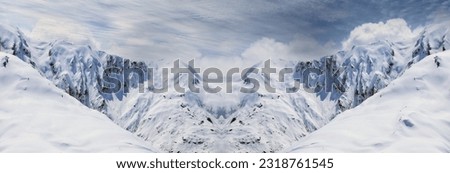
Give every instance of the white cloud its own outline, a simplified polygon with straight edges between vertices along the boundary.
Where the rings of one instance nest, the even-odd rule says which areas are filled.
[[[332,42],[321,44],[316,40],[310,37],[302,35],[297,35],[293,40],[288,43],[279,42],[271,38],[263,38],[255,42],[247,49],[243,52],[241,56],[247,59],[257,59],[261,60],[270,59],[283,59],[305,61],[316,59],[318,59],[324,56],[331,55],[337,51],[336,44]]]
[[[361,45],[370,44],[375,42],[384,40],[388,40],[392,42],[405,41],[412,39],[416,35],[414,31],[408,26],[407,22],[403,19],[398,18],[396,19],[391,19],[385,22],[373,23],[366,23],[359,26],[352,30],[349,35],[348,39],[342,42],[343,48],[345,50],[349,50],[352,46],[357,45]]]
[[[97,48],[98,44],[94,39],[90,31],[87,27],[84,27],[73,21],[70,21],[66,19],[61,19],[57,20],[53,19],[39,19],[33,28],[31,32],[30,37],[35,41],[41,41],[46,42],[54,40],[65,40],[77,44],[88,44]]]
[[[308,27],[310,23],[295,19],[295,16],[319,16],[319,18],[332,19],[328,15],[336,17],[345,17],[345,15],[318,12],[328,8],[325,3],[312,1],[284,1],[275,3],[270,1],[254,1],[250,2],[234,1],[187,1],[183,2],[167,1],[124,2],[114,1],[76,1],[72,2],[60,1],[35,1],[17,0],[2,3],[0,17],[0,22],[11,20],[13,25],[26,25],[29,31],[33,30],[31,38],[43,41],[50,41],[56,39],[64,39],[70,42],[81,43],[90,42],[94,39],[100,43],[99,49],[115,54],[130,58],[142,59],[165,58],[169,57],[173,59],[185,57],[193,58],[201,56],[219,57],[238,57],[247,46],[255,40],[265,36],[288,40],[303,27]],[[287,14],[294,13],[293,17],[297,22],[286,22],[292,19]],[[279,18],[287,21],[274,20]],[[178,6],[173,6],[174,2]]]
[[[236,58],[255,58],[260,60],[270,58],[280,58],[298,60],[305,60],[316,59],[336,52],[337,48],[342,48],[334,42],[322,43],[313,38],[335,40],[340,40],[353,22],[359,22],[365,20],[350,20],[352,16],[357,16],[360,12],[351,9],[359,8],[360,4],[351,2],[315,1],[282,1],[278,2],[266,1],[185,1],[181,2],[169,1],[144,1],[140,2],[130,1],[125,2],[115,1],[48,1],[42,0],[36,1],[16,0],[3,2],[0,8],[0,23],[5,24],[8,20],[13,26],[18,26],[28,34],[34,27],[33,34],[37,35],[35,39],[46,41],[57,39],[65,39],[71,42],[98,42],[98,48],[110,53],[140,60],[149,60],[163,58],[189,58],[208,57],[234,60]],[[354,44],[365,44],[381,39],[397,36],[406,37],[412,32],[402,19],[396,19],[385,22],[364,24],[352,31],[348,40],[343,42],[344,47],[350,47]],[[424,11],[418,8],[411,8],[405,12],[426,16],[413,10]],[[311,35],[298,35],[294,37],[299,32]],[[387,13],[393,10],[385,7]],[[442,14],[449,10],[443,8]],[[435,6],[428,6],[432,11]],[[360,18],[366,19],[367,15]]]

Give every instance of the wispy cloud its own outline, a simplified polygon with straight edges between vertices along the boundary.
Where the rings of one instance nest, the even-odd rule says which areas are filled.
[[[260,52],[272,50],[269,55],[306,60],[323,56],[341,48],[341,43],[353,28],[367,22],[374,22],[385,21],[391,18],[403,18],[410,24],[415,26],[425,23],[435,16],[443,15],[442,11],[448,12],[450,4],[446,1],[410,1],[402,3],[388,1],[384,2],[374,1],[355,1],[343,0],[335,1],[283,0],[279,1],[259,0],[242,1],[238,0],[216,1],[175,1],[171,0],[163,1],[86,1],[39,0],[33,1],[22,0],[4,1],[0,7],[0,22],[18,26],[33,34],[38,39],[68,39],[73,42],[97,44],[98,48],[105,50],[111,53],[142,60],[176,58],[235,57],[244,58],[250,56],[269,56]],[[265,50],[259,49],[264,46],[269,47]]]

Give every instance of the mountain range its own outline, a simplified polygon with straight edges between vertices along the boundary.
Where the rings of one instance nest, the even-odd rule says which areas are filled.
[[[450,100],[447,63],[450,55],[446,49],[450,47],[450,43],[447,37],[448,31],[445,25],[436,24],[426,27],[413,39],[400,42],[384,40],[365,45],[355,45],[350,49],[312,61],[302,62],[272,58],[272,66],[278,69],[291,68],[295,70],[282,81],[267,77],[259,72],[248,75],[262,84],[270,80],[277,92],[271,92],[262,87],[255,92],[248,93],[238,92],[241,87],[250,87],[246,78],[232,78],[231,92],[208,93],[202,90],[198,92],[187,91],[181,93],[172,89],[175,84],[187,87],[190,83],[200,86],[205,82],[201,77],[190,78],[186,76],[168,78],[169,91],[160,93],[154,92],[151,87],[139,88],[140,84],[155,78],[154,86],[161,86],[163,77],[162,69],[173,63],[158,61],[140,62],[96,50],[88,45],[77,45],[65,40],[57,40],[50,42],[35,42],[18,29],[6,26],[0,27],[0,74],[2,97],[0,101],[0,151],[30,151],[105,152],[112,151],[159,152],[339,152],[416,151],[450,152],[450,135],[445,133],[450,130],[450,114],[446,107]],[[104,82],[106,73],[124,74],[132,68],[147,69],[151,68],[157,71],[142,79],[132,74],[119,80],[125,86],[115,93],[105,92]],[[309,82],[322,89],[314,92],[306,90]],[[331,80],[340,81],[342,85],[330,87],[326,83]],[[254,68],[262,68],[265,62],[252,62]],[[310,68],[321,70],[314,74],[304,74]],[[299,83],[304,87],[291,86],[295,83]],[[294,92],[285,91],[290,87]]]

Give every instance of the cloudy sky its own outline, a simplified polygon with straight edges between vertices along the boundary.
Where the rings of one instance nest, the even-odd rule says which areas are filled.
[[[279,0],[275,1],[255,0],[236,0],[208,1],[197,0],[175,1],[171,0],[159,1],[118,1],[108,0],[102,1],[30,0],[0,0],[0,24],[17,26],[34,40],[43,41],[51,41],[57,39],[65,39],[78,44],[91,44],[102,50],[129,58],[144,60],[167,58],[214,58],[219,59],[240,58],[249,58],[257,56],[267,56],[279,58],[307,60],[327,55],[350,45],[354,42],[362,43],[355,38],[361,38],[358,34],[371,29],[384,28],[380,33],[393,30],[397,34],[404,33],[406,38],[416,28],[438,20],[447,20],[450,9],[450,1],[438,0],[419,1],[409,0],[400,1],[382,0],[364,1],[332,0]],[[367,41],[374,38],[364,37]]]

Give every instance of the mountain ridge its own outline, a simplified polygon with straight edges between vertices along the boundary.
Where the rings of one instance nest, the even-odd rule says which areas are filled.
[[[333,69],[342,69],[343,73],[337,77],[344,84],[345,92],[339,92],[335,89],[330,92],[324,91],[313,93],[301,91],[289,94],[283,92],[287,84],[276,85],[277,93],[271,93],[262,89],[255,93],[241,94],[207,93],[203,92],[197,93],[190,92],[178,93],[171,90],[165,93],[153,93],[147,87],[142,94],[137,87],[142,81],[132,77],[130,84],[124,82],[126,87],[130,86],[129,93],[122,90],[114,94],[102,93],[102,79],[107,67],[117,67],[119,73],[133,67],[144,69],[151,67],[159,69],[158,64],[138,62],[92,49],[90,46],[72,44],[62,41],[58,41],[30,46],[24,34],[19,31],[12,31],[0,27],[1,39],[1,51],[16,55],[25,62],[29,63],[46,78],[88,107],[102,112],[118,125],[142,138],[161,150],[169,152],[277,152],[282,151],[308,134],[322,127],[342,112],[356,107],[400,76],[410,67],[428,55],[444,50],[450,46],[446,36],[448,31],[432,27],[421,33],[416,39],[406,43],[393,43],[385,40],[368,45],[355,46],[350,50],[344,51],[313,61],[306,62],[277,64],[281,68],[288,66],[295,68],[295,73],[286,79],[286,83],[302,82],[302,72],[309,68],[323,69],[323,73],[311,79],[322,88],[329,79],[325,74],[334,72]],[[254,78],[264,83],[265,78],[258,74],[252,74]],[[238,81],[232,88],[245,86],[245,81]],[[159,73],[151,78],[160,78]],[[217,103],[213,100],[224,100]]]

